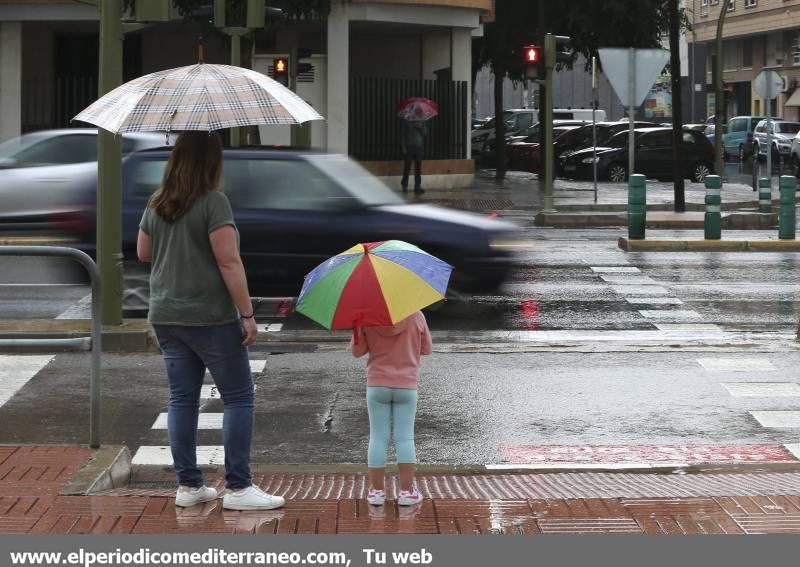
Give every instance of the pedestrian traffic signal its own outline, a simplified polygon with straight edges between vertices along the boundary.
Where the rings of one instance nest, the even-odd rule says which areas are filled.
[[[289,85],[289,62],[287,58],[275,58],[273,64],[273,76],[275,80],[288,87]]]
[[[571,63],[573,59],[573,50],[572,45],[573,39],[568,36],[555,36],[555,63]]]
[[[533,79],[538,78],[540,74],[541,63],[542,59],[541,49],[538,46],[531,45],[523,47],[523,54],[524,64],[526,68],[526,77]]]

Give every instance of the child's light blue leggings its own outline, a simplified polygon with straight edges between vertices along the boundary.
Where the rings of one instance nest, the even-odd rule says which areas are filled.
[[[391,424],[393,420],[393,434],[398,464],[416,464],[416,456],[414,438],[414,425],[417,401],[417,391],[413,389],[405,389],[382,387],[367,387],[367,402],[370,426],[370,435],[368,451],[368,468],[380,468],[385,467],[390,438]]]

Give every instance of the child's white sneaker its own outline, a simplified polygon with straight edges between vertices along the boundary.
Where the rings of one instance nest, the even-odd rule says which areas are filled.
[[[217,491],[213,488],[205,486],[197,487],[179,486],[176,496],[175,501],[176,506],[181,507],[190,507],[202,503],[214,500],[218,497]]]
[[[249,486],[249,487],[236,491],[228,489],[223,498],[223,508],[231,510],[269,510],[282,507],[285,503],[284,497],[269,494],[254,485]]]
[[[385,500],[385,491],[372,488],[370,488],[367,496],[367,500],[370,505],[376,506],[380,506],[384,504]]]
[[[400,490],[397,501],[399,506],[412,506],[421,502],[422,502],[423,498],[416,488],[409,491],[405,490]]]

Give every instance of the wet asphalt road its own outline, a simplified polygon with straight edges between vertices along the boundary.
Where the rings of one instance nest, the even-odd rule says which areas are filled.
[[[798,430],[763,427],[748,411],[800,409],[800,397],[732,397],[722,382],[795,382],[800,352],[786,337],[746,348],[703,349],[687,339],[683,348],[669,346],[640,353],[625,349],[603,353],[555,352],[493,354],[478,352],[467,354],[439,352],[424,361],[416,435],[420,460],[427,463],[503,463],[505,447],[522,445],[695,444],[792,443]],[[654,330],[672,325],[678,335],[699,325],[716,325],[722,334],[745,331],[791,335],[800,314],[796,301],[800,287],[797,276],[800,253],[623,253],[614,245],[622,230],[576,230],[528,229],[531,248],[521,254],[513,275],[500,294],[454,298],[427,314],[433,330],[542,330],[610,332]],[[257,376],[257,423],[253,449],[256,463],[362,463],[365,457],[368,430],[364,394],[364,365],[343,352],[322,352],[310,344],[305,352],[278,354],[254,352],[250,358],[267,360],[265,371]],[[0,409],[0,443],[51,443],[85,441],[88,427],[88,357],[66,353],[57,356]],[[150,429],[160,413],[166,410],[167,391],[160,357],[155,355],[104,356],[102,442],[127,444],[134,450],[142,445],[167,445],[167,431]],[[259,310],[259,323],[281,323],[283,332],[313,329],[313,324],[270,301]],[[13,289],[24,296],[29,314],[39,307],[54,311],[73,302],[79,288],[52,288],[53,305],[37,307],[35,289]],[[764,370],[711,372],[699,362],[706,358],[731,360],[734,368],[756,361]],[[202,430],[197,441],[204,445],[221,445],[221,432]],[[204,413],[221,412],[221,402],[212,399],[203,408]],[[0,296],[13,305],[12,287],[1,287]],[[12,266],[0,266],[0,274],[11,274]],[[644,297],[665,303],[642,304]],[[609,272],[602,269],[623,268],[628,272]]]

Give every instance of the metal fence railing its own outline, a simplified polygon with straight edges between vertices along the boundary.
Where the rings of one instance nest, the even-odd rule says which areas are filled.
[[[437,102],[441,113],[429,122],[429,133],[425,149],[424,159],[465,159],[468,128],[469,102],[466,81],[355,78],[350,80],[349,105],[349,152],[355,159],[367,161],[396,160],[402,159],[401,146],[401,121],[397,116],[396,106],[410,97],[425,97]]]
[[[11,349],[50,348],[56,350],[91,350],[89,443],[92,448],[100,447],[99,427],[100,423],[100,381],[102,345],[101,340],[102,335],[100,281],[99,271],[94,261],[85,253],[74,248],[50,246],[0,246],[0,256],[31,256],[71,258],[81,264],[89,273],[91,284],[91,337],[74,338],[8,339],[0,339],[0,349]]]

